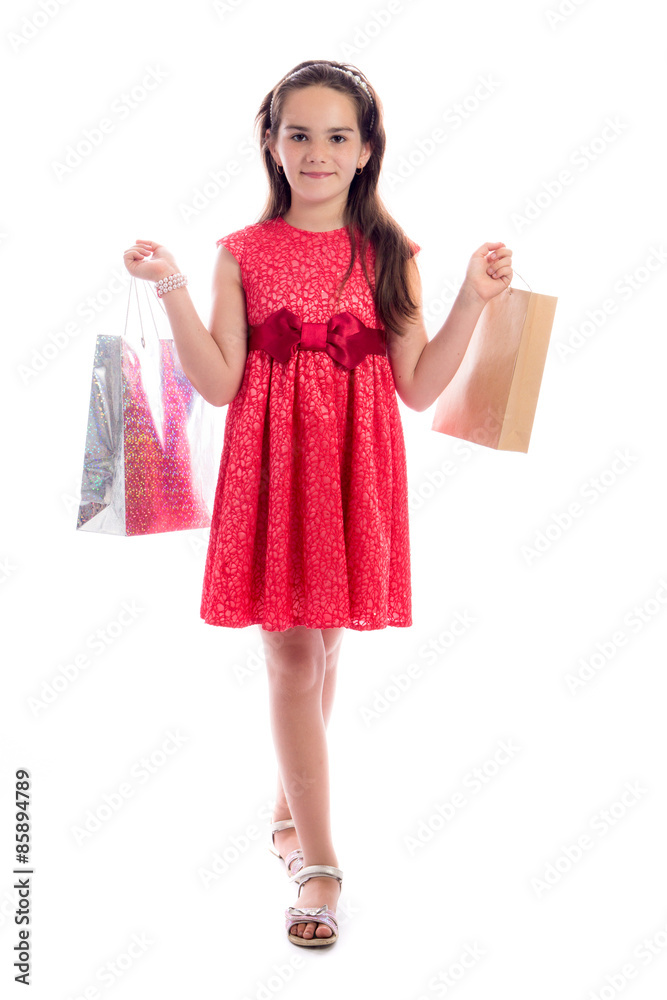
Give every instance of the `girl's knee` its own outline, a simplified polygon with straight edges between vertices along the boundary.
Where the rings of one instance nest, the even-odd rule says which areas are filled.
[[[340,645],[342,641],[345,629],[342,627],[335,628],[321,629],[326,658],[328,661],[333,662],[337,659],[337,655],[340,649]]]
[[[299,626],[280,632],[262,632],[265,645],[267,669],[270,680],[275,684],[283,684],[294,692],[307,690],[313,686],[321,684],[326,662],[326,656],[320,630]]]

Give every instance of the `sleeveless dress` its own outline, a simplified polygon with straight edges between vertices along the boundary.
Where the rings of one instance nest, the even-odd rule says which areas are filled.
[[[241,387],[228,406],[204,575],[200,616],[209,625],[240,628],[258,623],[271,632],[298,626],[366,630],[412,625],[406,453],[392,370],[386,351],[386,333],[378,321],[371,292],[357,255],[352,273],[337,299],[335,291],[350,262],[351,246],[346,228],[319,233],[298,229],[279,217],[248,226],[219,240],[239,261],[249,323],[249,348]],[[375,250],[369,245],[367,260],[368,276],[374,281]],[[421,248],[410,240],[414,254]]]

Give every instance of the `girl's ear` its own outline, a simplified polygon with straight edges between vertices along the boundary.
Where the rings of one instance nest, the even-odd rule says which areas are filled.
[[[276,163],[278,163],[273,146],[273,144],[270,138],[270,131],[268,128],[265,133],[265,137],[268,149],[270,154]]]
[[[365,167],[372,154],[372,145],[368,142],[363,144],[361,149],[360,156],[360,160],[363,167]]]

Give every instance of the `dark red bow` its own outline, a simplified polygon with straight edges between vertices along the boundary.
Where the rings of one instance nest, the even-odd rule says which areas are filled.
[[[332,316],[327,323],[303,323],[300,318],[284,307],[268,317],[262,324],[250,326],[249,349],[262,348],[279,362],[287,363],[298,349],[325,350],[333,360],[350,369],[355,368],[369,353],[386,355],[386,339],[384,330],[366,327],[357,317],[346,311]]]

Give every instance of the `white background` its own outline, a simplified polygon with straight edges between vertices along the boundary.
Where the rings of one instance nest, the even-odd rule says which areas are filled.
[[[390,998],[659,998],[667,985],[666,825],[664,687],[667,556],[665,549],[664,48],[653,4],[608,2],[514,3],[384,2],[179,4],[6,2],[2,15],[3,158],[0,254],[4,321],[2,537],[2,853],[0,859],[0,976],[11,983],[15,927],[13,781],[17,767],[32,772],[32,995],[40,998],[182,996],[234,998],[379,995]],[[253,118],[263,97],[289,68],[307,58],[336,58],[362,67],[383,100],[388,138],[382,194],[393,216],[419,245],[428,335],[438,332],[473,251],[484,241],[503,240],[531,289],[559,298],[529,453],[496,452],[431,431],[433,408],[420,414],[401,406],[410,469],[413,627],[344,635],[336,706],[329,730],[335,844],[344,873],[340,942],[332,949],[296,949],[286,941],[282,913],[296,895],[265,844],[276,775],[258,628],[217,629],[198,619],[207,532],[121,538],[74,531],[96,333],[122,333],[127,299],[122,254],[137,238],[157,240],[174,252],[203,322],[208,322],[216,239],[258,219],[267,191],[258,154],[186,219],[184,207],[253,140]],[[114,126],[81,162],[58,177],[56,164],[106,116]],[[90,653],[90,636],[116,622],[125,601],[137,616],[101,654]],[[152,69],[165,77],[122,116],[116,109]],[[85,650],[91,662],[46,703],[53,681]],[[438,126],[448,134],[427,156],[416,153]],[[566,682],[593,658],[594,666],[575,691]],[[203,884],[216,856],[228,858],[227,870]],[[457,614],[474,620],[458,638],[449,632]],[[83,838],[76,833],[97,810],[104,820]],[[79,311],[89,296],[98,304],[94,322]],[[437,638],[443,654],[426,658],[424,646]]]

